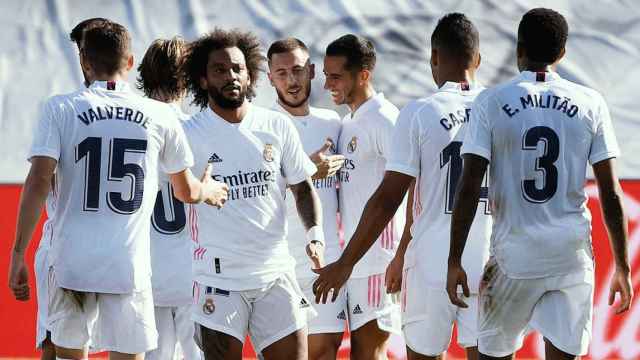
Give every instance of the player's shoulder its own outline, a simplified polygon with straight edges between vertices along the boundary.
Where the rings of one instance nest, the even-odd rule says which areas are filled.
[[[284,127],[293,126],[292,119],[288,116],[277,110],[261,106],[255,105],[251,105],[251,111],[253,112],[253,116],[259,118],[258,124],[268,125],[276,127]]]
[[[602,94],[598,91],[590,87],[565,79],[560,79],[558,82],[560,86],[565,87],[573,97],[585,100],[584,102],[596,106],[604,102],[604,98]]]
[[[310,107],[309,113],[313,118],[313,120],[327,126],[341,127],[342,119],[336,111],[329,109],[324,108]]]
[[[434,98],[437,94],[431,95],[431,96],[419,98],[409,101],[400,111],[399,119],[411,119],[419,117],[422,115],[428,114],[436,112],[437,108],[438,100]]]

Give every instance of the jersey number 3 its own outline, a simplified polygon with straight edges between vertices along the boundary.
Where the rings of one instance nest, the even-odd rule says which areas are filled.
[[[122,192],[107,192],[106,197],[107,204],[111,210],[119,214],[133,214],[139,209],[142,203],[144,186],[144,170],[139,164],[125,162],[125,154],[130,153],[145,154],[147,147],[147,140],[133,139],[113,138],[110,143],[107,181],[122,182],[125,177],[131,178],[131,189],[129,199],[124,199]],[[84,187],[83,210],[88,211],[98,211],[100,207],[100,196],[102,149],[102,137],[87,137],[75,147],[75,163],[84,160],[85,169],[84,174],[85,182]]]
[[[551,199],[556,193],[558,185],[558,170],[554,163],[558,160],[560,147],[558,135],[551,128],[544,126],[536,126],[527,130],[523,137],[522,149],[526,151],[536,151],[539,143],[543,141],[544,149],[542,156],[536,158],[535,170],[543,174],[542,187],[537,187],[535,179],[523,179],[521,186],[524,199],[533,203],[544,203]]]

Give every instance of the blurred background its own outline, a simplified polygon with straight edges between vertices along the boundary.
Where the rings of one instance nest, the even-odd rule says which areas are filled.
[[[32,0],[20,1],[0,0],[0,16],[2,27],[0,36],[0,185],[0,269],[8,269],[8,256],[13,240],[17,205],[20,189],[28,170],[26,155],[42,102],[50,95],[71,92],[83,86],[76,46],[69,41],[68,33],[79,22],[90,17],[106,17],[127,27],[132,35],[135,58],[140,60],[151,40],[179,35],[191,41],[216,27],[229,28],[234,27],[254,31],[261,40],[265,51],[273,40],[290,36],[298,37],[309,46],[316,71],[312,92],[312,104],[346,113],[346,107],[336,108],[323,88],[322,61],[325,48],[329,42],[346,33],[356,33],[374,41],[378,56],[374,77],[375,87],[400,108],[410,100],[430,95],[435,89],[428,64],[430,51],[428,40],[438,19],[447,12],[464,12],[475,23],[480,31],[482,62],[477,78],[488,87],[508,79],[516,74],[515,55],[517,25],[523,13],[534,7],[550,7],[564,14],[571,26],[566,55],[557,70],[561,76],[596,89],[602,93],[610,107],[613,122],[623,153],[618,162],[618,170],[623,182],[631,225],[630,250],[634,268],[639,261],[640,233],[635,232],[636,221],[640,219],[640,146],[635,140],[640,132],[640,102],[637,95],[640,82],[640,2],[632,0],[604,1],[446,0],[366,0],[353,1],[323,0],[225,1],[189,0],[142,1],[134,0]],[[614,316],[605,305],[612,265],[605,230],[602,225],[595,187],[590,183],[587,188],[594,217],[594,243],[597,265],[597,278],[593,338],[590,356],[595,359],[613,358],[640,359],[640,304],[623,316]],[[20,304],[11,298],[5,279],[0,288],[0,358],[35,357],[35,300]],[[256,105],[270,106],[276,99],[275,93],[264,75],[259,83]],[[518,356],[529,358],[543,357],[541,338],[533,333]],[[404,344],[399,336],[392,340],[391,357],[404,357]],[[199,111],[186,101],[183,106],[187,112]],[[348,355],[348,337],[346,335],[342,355]],[[452,356],[464,356],[455,346],[451,350]],[[634,284],[638,292],[638,276],[634,273]],[[134,82],[137,72],[130,73],[130,81]],[[246,356],[253,356],[249,348]]]

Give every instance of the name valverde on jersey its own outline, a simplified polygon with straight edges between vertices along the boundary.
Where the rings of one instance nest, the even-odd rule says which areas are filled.
[[[450,244],[450,226],[454,195],[457,184],[462,173],[462,161],[460,150],[469,119],[472,112],[472,102],[484,88],[473,84],[446,82],[433,96],[411,102],[401,111],[395,127],[391,154],[385,169],[416,177],[413,206],[413,224],[411,229],[412,239],[405,253],[404,268],[417,266],[430,288],[445,289],[448,256]],[[477,292],[484,265],[489,257],[489,240],[492,226],[487,197],[488,191],[485,181],[476,215],[469,234],[462,260],[472,292]]]
[[[201,173],[209,162],[213,164],[212,178],[229,184],[229,199],[221,210],[202,204],[189,207],[188,214],[192,238],[196,245],[193,256],[194,281],[217,288],[236,291],[260,288],[283,274],[294,269],[294,261],[289,252],[286,236],[286,215],[285,196],[286,186],[300,183],[315,172],[316,168],[302,148],[297,132],[290,119],[278,112],[251,105],[244,119],[238,124],[230,123],[218,116],[209,108],[195,115],[185,123],[185,131],[195,156],[194,173]]]
[[[128,293],[149,288],[151,271],[149,256],[150,221],[158,186],[158,167],[169,173],[177,173],[192,165],[192,156],[180,125],[166,105],[137,95],[131,91],[127,83],[110,81],[96,81],[88,88],[67,95],[55,96],[47,101],[29,156],[46,156],[57,160],[56,182],[58,192],[50,257],[57,283],[62,287],[80,291],[110,293]]]
[[[353,114],[349,114],[343,118],[342,127],[338,148],[339,153],[346,157],[345,163],[339,174],[340,186],[340,211],[344,232],[344,239],[348,242],[354,233],[366,204],[382,180],[385,169],[385,165],[391,150],[391,139],[395,122],[399,112],[397,108],[385,98],[382,93],[378,93],[361,105]],[[375,243],[354,267],[351,277],[358,278],[367,277],[371,275],[384,273],[388,264],[393,257],[404,227],[406,206],[403,203]]]
[[[594,266],[591,242],[591,215],[586,205],[587,197],[584,191],[587,163],[593,164],[619,155],[619,150],[612,127],[608,109],[601,95],[594,90],[564,80],[555,72],[537,73],[524,71],[509,82],[487,90],[478,96],[474,104],[471,118],[461,153],[475,154],[490,160],[490,176],[489,197],[495,222],[492,234],[492,252],[505,274],[512,278],[536,278],[568,274],[585,268],[590,269]]]
[[[333,145],[328,151],[328,155],[337,153],[337,145],[341,127],[341,121],[339,116],[335,111],[311,107],[307,116],[292,116],[278,104],[272,108],[290,117],[300,137],[304,151],[309,155],[320,149],[324,145],[326,140],[330,139]],[[313,183],[322,204],[323,228],[325,239],[325,262],[329,263],[337,260],[341,252],[339,241],[337,219],[338,208],[337,175],[321,179],[314,179]],[[286,199],[288,226],[287,239],[290,251],[296,262],[296,277],[305,279],[316,276],[311,270],[311,264],[305,250],[307,242],[305,229],[299,217],[294,198],[291,192],[287,190]]]

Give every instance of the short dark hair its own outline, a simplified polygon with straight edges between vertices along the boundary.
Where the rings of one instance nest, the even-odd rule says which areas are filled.
[[[112,22],[108,22],[99,27],[89,29],[84,32],[83,46],[81,50],[87,60],[92,67],[95,73],[111,75],[116,73],[126,65],[131,53],[131,38],[126,28],[118,23]]]
[[[370,40],[351,34],[347,34],[335,40],[328,45],[326,49],[326,56],[342,56],[346,58],[345,68],[351,72],[355,72],[365,70],[373,71],[376,63],[376,54],[374,46]]]
[[[441,49],[459,59],[463,63],[467,65],[472,63],[475,55],[479,49],[479,34],[477,29],[468,17],[461,13],[449,13],[442,17],[438,22],[431,36],[431,47],[435,49]]]
[[[520,22],[518,29],[518,45],[525,51],[527,58],[533,61],[548,64],[554,63],[561,55],[562,51],[565,47],[568,35],[568,24],[565,18],[559,13],[551,9],[541,8],[535,8],[524,14]]]
[[[91,18],[84,20],[77,24],[72,30],[69,34],[70,41],[75,42],[79,49],[81,47],[84,33],[86,31],[93,28],[102,26],[111,21],[105,18]]]
[[[209,55],[212,51],[223,49],[236,47],[243,53],[251,82],[247,92],[247,97],[250,99],[255,96],[255,90],[260,72],[264,70],[262,67],[265,59],[261,52],[260,43],[256,35],[249,31],[244,32],[239,29],[225,30],[216,27],[213,31],[204,35],[190,45],[190,48],[185,57],[183,72],[187,85],[187,89],[192,93],[194,98],[192,103],[204,108],[208,105],[208,91],[200,87],[200,79],[206,76],[207,67]]]
[[[170,39],[158,39],[154,40],[147,50],[141,62],[138,67],[139,75],[137,78],[137,88],[143,91],[146,96],[153,98],[160,94],[166,97],[166,101],[174,101],[180,99],[184,93],[186,88],[183,77],[180,71],[184,53],[186,52],[187,44],[181,37],[174,37]]]
[[[308,54],[308,48],[304,42],[297,38],[293,37],[282,39],[276,41],[271,44],[267,52],[267,57],[270,62],[273,55],[281,53],[290,52],[296,49],[301,49]]]

